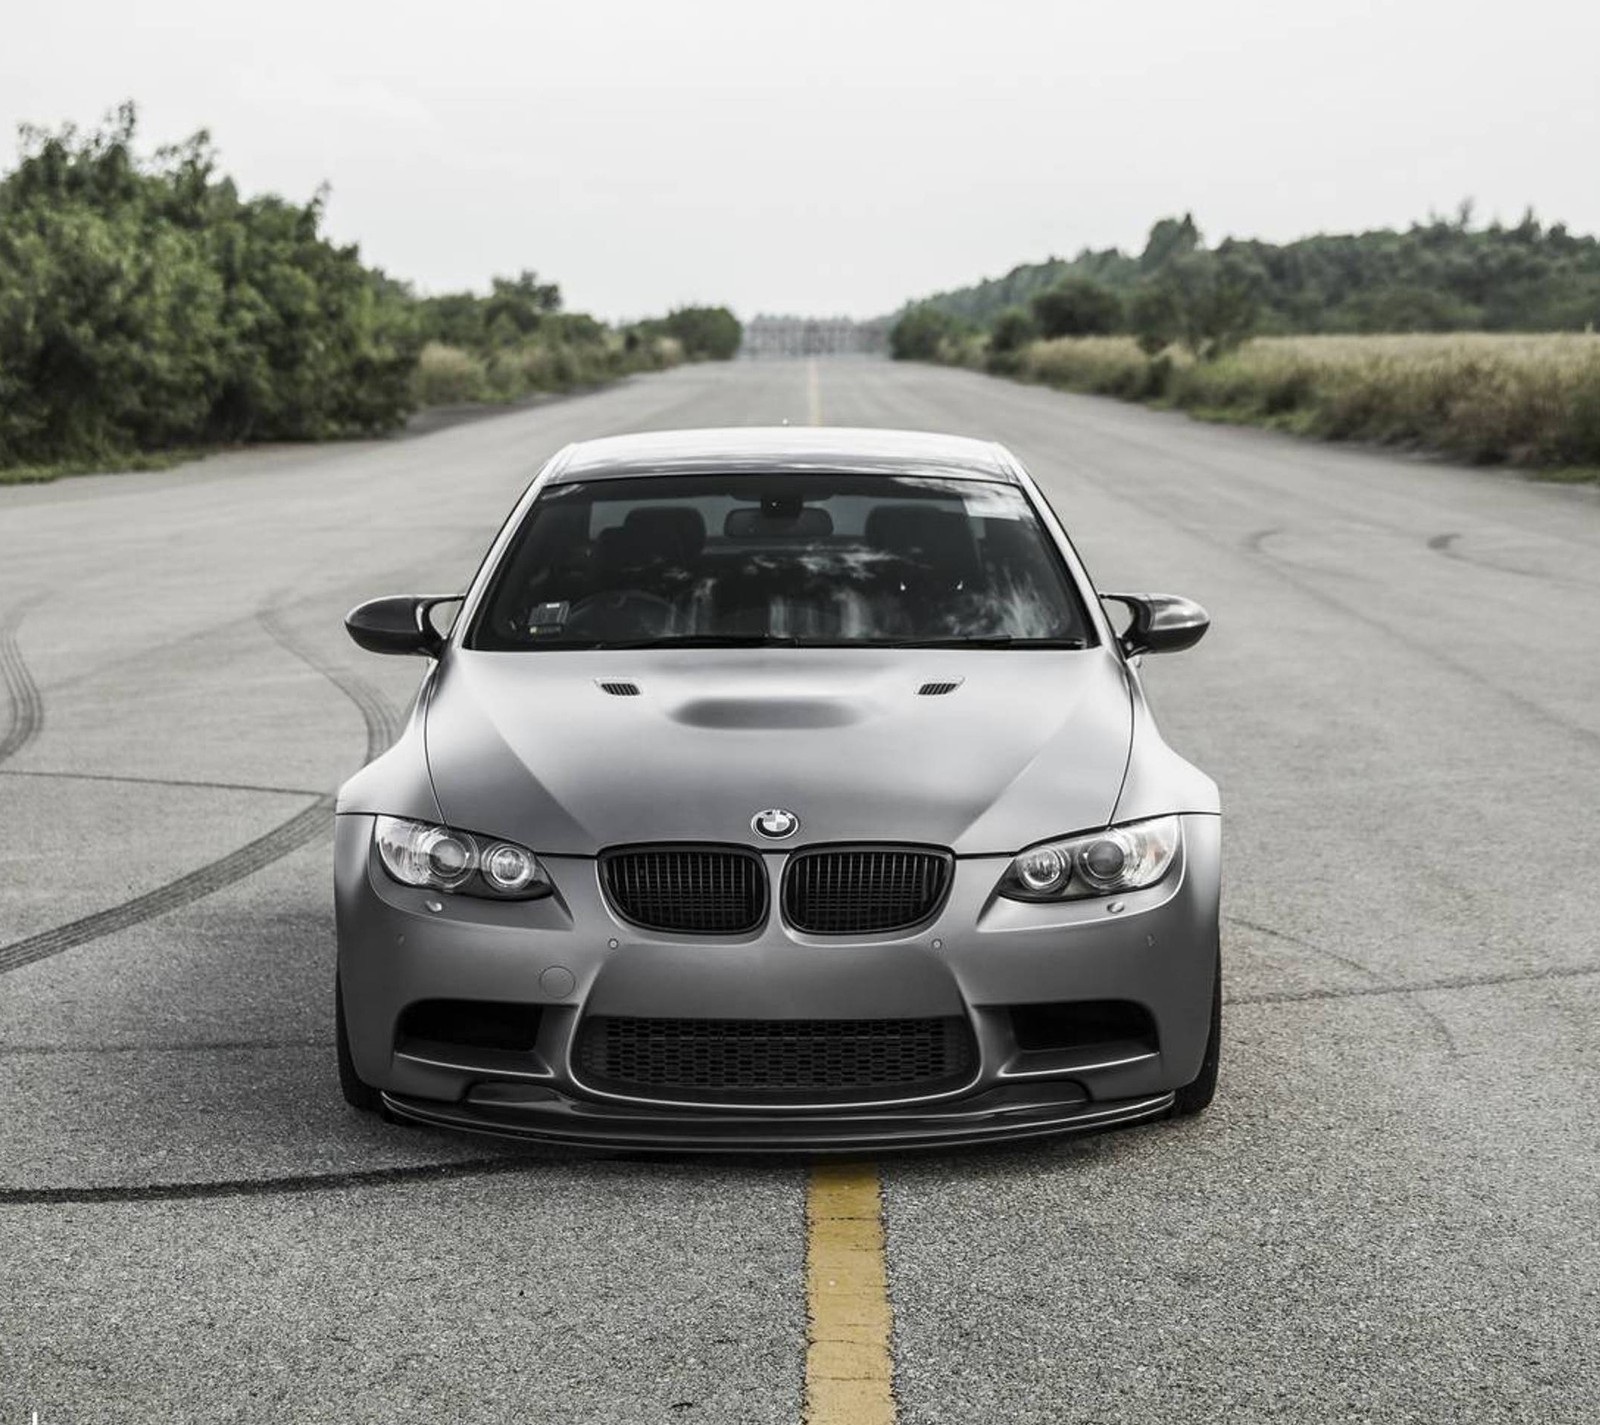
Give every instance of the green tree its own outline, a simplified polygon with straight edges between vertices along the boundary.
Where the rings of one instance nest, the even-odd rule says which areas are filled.
[[[889,342],[892,358],[899,360],[932,360],[939,355],[941,344],[947,337],[954,336],[962,328],[957,319],[933,306],[924,304],[904,311],[890,330]]]
[[[1404,231],[1382,230],[1353,234],[1319,234],[1284,245],[1228,238],[1216,246],[1216,255],[1243,258],[1257,273],[1261,329],[1282,332],[1409,330],[1579,330],[1600,322],[1600,238],[1572,234],[1562,223],[1545,224],[1529,211],[1514,225],[1473,226],[1470,206],[1450,216],[1431,218]],[[928,303],[962,320],[991,325],[1006,308],[1022,304],[1071,277],[1103,282],[1131,304],[1137,289],[1161,276],[1168,265],[1201,253],[1200,232],[1191,214],[1156,222],[1141,255],[1085,251],[1069,261],[1059,258],[1016,267],[1004,276],[931,297]]]
[[[1147,276],[1159,271],[1169,263],[1199,250],[1202,244],[1202,236],[1190,213],[1185,213],[1181,219],[1165,218],[1157,221],[1152,227],[1145,247],[1137,262],[1141,273]]]
[[[1176,340],[1201,361],[1211,361],[1238,347],[1255,328],[1260,316],[1261,273],[1239,254],[1195,252],[1169,262],[1158,275],[1139,288],[1132,305],[1132,326],[1142,349],[1152,356]]]
[[[417,299],[416,310],[418,324],[426,339],[473,351],[481,350],[488,344],[484,314],[486,299],[471,292],[457,292]]]
[[[1020,349],[1039,335],[1038,327],[1029,311],[1019,307],[1011,307],[1000,313],[993,326],[990,337],[990,350],[997,353],[1008,354]]]
[[[492,279],[490,296],[482,304],[482,321],[487,340],[493,345],[513,345],[535,332],[547,314],[558,312],[562,304],[559,285],[539,282],[536,273],[525,269],[514,279],[496,277]]]
[[[1142,352],[1153,358],[1177,340],[1180,328],[1178,303],[1173,289],[1169,285],[1146,282],[1136,289],[1130,298],[1128,312],[1130,328]]]
[[[134,108],[126,104],[97,132],[25,130],[18,164],[0,180],[0,465],[104,458],[141,449],[225,440],[318,438],[382,430],[399,423],[417,397],[451,391],[456,399],[512,399],[532,390],[564,389],[694,356],[726,359],[739,349],[741,325],[726,307],[686,307],[622,336],[587,314],[562,312],[560,288],[529,270],[493,280],[489,294],[455,293],[418,300],[408,287],[363,264],[356,247],[333,244],[322,233],[325,192],[302,204],[271,195],[246,199],[220,174],[206,134],[141,157]]]
[[[1328,329],[1370,333],[1443,332],[1483,325],[1483,312],[1443,292],[1404,285],[1368,289],[1358,292],[1326,315]]]
[[[1030,305],[1033,320],[1040,334],[1047,338],[1107,334],[1117,330],[1123,319],[1123,303],[1117,293],[1101,283],[1082,277],[1070,277],[1032,298]]]
[[[689,306],[673,310],[658,324],[661,332],[678,340],[690,359],[728,360],[736,355],[742,340],[742,325],[728,308],[717,306]]]
[[[100,457],[130,450],[217,439],[320,436],[386,428],[404,416],[417,341],[406,298],[398,286],[362,265],[355,247],[336,247],[320,235],[322,195],[301,206],[270,198],[242,201],[231,183],[215,176],[214,154],[204,133],[142,161],[135,152],[136,114],[127,104],[97,133],[25,131],[19,166],[0,183],[0,463]]]

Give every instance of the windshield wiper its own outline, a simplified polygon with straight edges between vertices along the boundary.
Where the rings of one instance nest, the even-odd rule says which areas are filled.
[[[701,634],[628,640],[596,642],[588,646],[599,649],[620,650],[671,648],[757,647],[775,646],[794,647],[801,646],[801,640],[794,636],[753,634],[749,635],[735,635]]]
[[[873,646],[900,648],[915,648],[1008,647],[1079,650],[1088,646],[1085,640],[1072,638],[1054,639],[1020,638],[1007,634],[980,635],[874,641]]]

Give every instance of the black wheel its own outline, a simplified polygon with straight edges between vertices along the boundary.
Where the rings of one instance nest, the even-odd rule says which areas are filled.
[[[359,1078],[351,1056],[342,998],[342,989],[336,976],[335,990],[336,1008],[336,1041],[338,1076],[344,1099],[350,1106],[365,1112],[377,1113],[381,1111],[381,1101],[378,1092]]]
[[[1216,966],[1208,1042],[1199,1072],[1194,1080],[1176,1090],[1171,1114],[1173,1118],[1192,1116],[1205,1110],[1214,1098],[1218,1076],[1221,1033],[1221,968],[1219,951]]]

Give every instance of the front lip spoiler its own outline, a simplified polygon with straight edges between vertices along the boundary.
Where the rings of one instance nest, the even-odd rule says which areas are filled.
[[[518,1100],[441,1102],[382,1092],[382,1104],[397,1118],[433,1126],[567,1146],[664,1153],[857,1153],[867,1150],[910,1150],[967,1146],[1089,1131],[1164,1116],[1175,1102],[1173,1092],[1098,1104],[1064,1096],[1060,1102],[996,1102],[994,1095],[981,1095],[992,1106],[852,1114],[842,1112],[782,1118],[762,1113],[688,1113],[670,1110],[651,1112],[569,1098],[548,1089],[530,1089]]]

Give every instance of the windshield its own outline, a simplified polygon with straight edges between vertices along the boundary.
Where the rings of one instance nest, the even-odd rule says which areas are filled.
[[[1080,647],[1090,640],[1089,626],[1057,553],[1019,488],[980,480],[809,474],[660,476],[550,486],[538,497],[501,560],[467,646],[487,650],[737,644],[837,646],[885,644]]]

